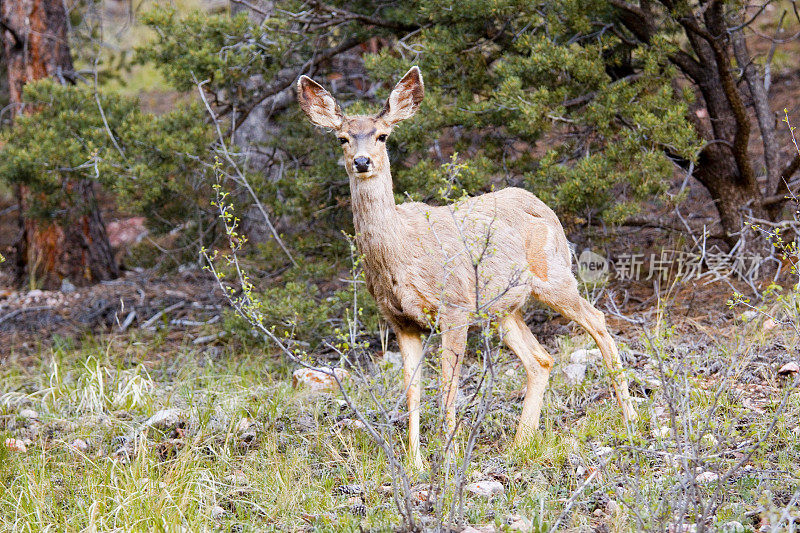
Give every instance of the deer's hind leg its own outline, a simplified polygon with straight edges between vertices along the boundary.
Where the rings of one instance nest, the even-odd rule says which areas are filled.
[[[543,291],[535,293],[536,298],[552,307],[568,318],[573,320],[580,325],[592,336],[601,352],[605,366],[609,374],[618,401],[623,411],[624,418],[629,422],[635,421],[638,417],[630,397],[627,381],[624,377],[622,364],[617,347],[606,326],[605,315],[581,296],[577,288],[577,283],[573,277],[553,290]]]
[[[549,380],[550,372],[553,366],[553,359],[537,340],[524,321],[521,312],[518,310],[500,320],[505,344],[520,358],[526,372],[527,382],[527,389],[514,441],[515,445],[523,445],[531,439],[538,427],[543,401],[543,396]]]

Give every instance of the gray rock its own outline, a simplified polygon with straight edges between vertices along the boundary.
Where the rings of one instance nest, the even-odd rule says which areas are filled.
[[[210,512],[212,519],[217,520],[221,519],[226,513],[225,509],[218,505],[216,505],[212,507]]]
[[[493,480],[483,480],[466,485],[465,490],[470,493],[485,498],[490,499],[496,495],[503,494],[504,492],[504,487],[500,482]]]
[[[69,294],[75,292],[76,289],[75,285],[70,282],[68,278],[64,278],[61,283],[60,291],[65,294]]]
[[[568,384],[573,386],[582,383],[586,375],[586,364],[572,363],[565,366],[562,371]]]
[[[163,431],[171,430],[181,426],[185,421],[185,415],[182,410],[175,408],[171,408],[158,411],[146,421],[142,424],[142,429],[150,428],[151,427]]]
[[[602,359],[602,355],[599,349],[577,349],[569,357],[571,363],[587,365],[585,364],[601,361]]]
[[[392,369],[401,369],[403,365],[401,353],[397,352],[388,351],[383,353],[382,363]]]
[[[83,439],[77,438],[70,443],[70,447],[79,452],[84,453],[88,452],[90,446]]]
[[[30,408],[24,408],[19,412],[19,416],[20,416],[27,419],[37,419],[40,417],[39,416],[38,412]]]
[[[721,530],[724,533],[743,533],[746,531],[744,525],[737,521],[729,521],[722,525]]]

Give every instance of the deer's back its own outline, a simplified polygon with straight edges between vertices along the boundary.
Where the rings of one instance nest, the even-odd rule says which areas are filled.
[[[497,311],[516,308],[524,304],[532,291],[558,278],[571,275],[569,250],[562,228],[554,212],[530,192],[516,188],[507,189],[467,199],[451,205],[436,207],[414,202],[397,205],[403,237],[395,246],[388,248],[388,256],[370,260],[370,254],[366,253],[366,271],[368,284],[385,315],[401,325],[410,321],[424,327],[427,317],[439,311],[447,319],[448,315],[463,315],[481,305],[486,311]]]

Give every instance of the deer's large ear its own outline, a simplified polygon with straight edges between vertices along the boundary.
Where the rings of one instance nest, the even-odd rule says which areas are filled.
[[[410,118],[416,113],[424,96],[424,86],[420,70],[416,65],[409,70],[395,87],[391,93],[383,109],[378,116],[393,125],[400,121]]]
[[[325,128],[334,129],[338,129],[342,124],[344,116],[339,106],[332,95],[320,85],[308,77],[304,75],[299,78],[297,85],[298,99],[300,106],[314,124]]]

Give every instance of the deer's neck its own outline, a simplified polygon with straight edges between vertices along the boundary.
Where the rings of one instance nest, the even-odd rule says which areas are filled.
[[[383,256],[400,250],[405,237],[395,204],[390,173],[388,171],[366,180],[350,176],[351,202],[356,238],[361,253],[365,255],[369,264],[371,255],[377,254]]]

